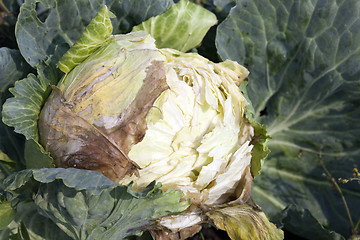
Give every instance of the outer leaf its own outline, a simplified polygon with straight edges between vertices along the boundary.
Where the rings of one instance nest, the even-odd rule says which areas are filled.
[[[33,140],[27,140],[25,144],[25,150],[24,155],[26,163],[26,168],[50,168],[54,167],[53,161],[49,153],[45,152],[43,148],[36,142]]]
[[[62,55],[79,39],[85,28],[95,16],[104,3],[104,0],[79,0],[75,1],[69,0],[53,0],[41,1],[42,4],[36,4],[37,0],[25,0],[25,2],[21,7],[16,28],[16,34],[19,47],[22,54],[28,63],[34,67],[42,61],[47,59],[51,55],[55,55],[51,63],[55,65]],[[150,17],[163,13],[172,4],[171,0],[160,1],[154,0],[146,0],[136,1],[126,0],[122,1],[108,0],[106,2],[111,12],[112,10],[118,17],[112,21],[116,27],[115,33],[121,32],[122,33],[129,32],[133,26],[140,23]],[[42,6],[42,14],[36,12],[36,6]]]
[[[289,156],[284,156],[284,152],[280,151],[276,151],[272,147],[271,159],[267,160],[262,168],[261,173],[255,180],[252,187],[252,194],[254,199],[271,219],[276,220],[276,216],[289,204],[297,205],[299,210],[303,211],[301,208],[309,210],[308,215],[312,214],[318,222],[328,229],[339,233],[345,236],[349,236],[350,223],[346,213],[346,209],[338,194],[334,189],[332,184],[327,178],[322,176],[323,171],[317,167],[318,162],[318,158],[312,154],[304,152],[299,159]],[[360,215],[359,204],[360,195],[358,190],[359,186],[356,183],[345,186],[349,189],[343,189],[343,193],[351,213],[354,222],[358,221]],[[351,168],[357,159],[347,157],[345,158],[326,158],[328,165],[326,166],[334,171],[335,177],[345,175],[345,170]],[[299,218],[299,227],[307,224],[307,218]],[[306,228],[297,230],[305,232]]]
[[[19,171],[13,174],[4,180],[4,185],[6,186],[6,190],[15,190],[21,187],[27,183],[28,182],[29,182],[32,176],[32,170],[30,169],[24,169],[26,170]]]
[[[0,78],[0,92],[2,96],[2,101],[8,96],[3,96],[7,89],[13,85],[15,81],[19,80],[27,75],[31,70],[31,68],[22,57],[18,50],[11,49],[4,47],[0,49],[0,69],[1,73]]]
[[[114,30],[114,34],[123,33],[127,33],[131,31],[132,27],[141,23],[145,21],[151,17],[159,15],[163,13],[173,5],[173,0],[135,0],[137,1],[129,0],[124,0],[120,1],[114,0],[105,0],[106,4],[109,8],[116,16],[116,18],[111,19]]]
[[[7,227],[9,223],[13,220],[15,216],[15,212],[12,207],[11,204],[11,202],[6,201],[0,203],[0,230],[1,230]]]
[[[0,48],[0,73],[1,71],[0,80],[0,104],[2,105],[6,98],[10,96],[8,88],[13,86],[16,81],[26,76],[31,70],[31,68],[22,57],[19,51],[11,49],[5,48]],[[19,135],[15,134],[9,127],[5,126],[1,119],[0,124],[0,150],[6,154],[13,160],[21,166],[23,162],[23,138]],[[2,118],[2,113],[0,113],[0,117]]]
[[[217,22],[216,16],[214,14],[198,5],[192,3],[187,0],[182,0],[171,7],[168,11],[161,15],[152,18],[133,28],[133,31],[145,30],[154,38],[156,39],[156,44],[158,48],[173,48],[185,52],[199,45],[201,41],[211,26],[215,25]]]
[[[18,188],[29,181],[42,183],[34,196],[35,203],[41,209],[41,213],[49,218],[54,222],[73,239],[122,239],[128,236],[140,233],[157,219],[161,217],[179,213],[187,209],[190,204],[189,201],[180,201],[183,195],[180,191],[174,191],[170,190],[163,193],[160,189],[161,185],[153,183],[142,192],[135,194],[125,186],[119,186],[109,180],[98,172],[75,169],[58,169],[51,169],[26,170],[13,175],[6,183],[8,187],[7,189],[15,192],[23,190]]]
[[[230,238],[234,240],[241,239],[268,240],[266,239],[279,240],[284,238],[283,232],[277,228],[274,224],[270,223],[263,212],[256,210],[252,207],[248,205],[236,205],[234,206],[229,206],[222,208],[214,209],[208,212],[207,214],[214,222],[217,227],[223,230],[227,231]]]
[[[357,164],[359,156],[360,110],[360,64],[360,2],[355,0],[339,1],[310,0],[302,1],[245,1],[237,1],[237,7],[233,8],[227,20],[218,28],[217,47],[222,59],[229,58],[246,65],[251,73],[247,91],[255,109],[255,118],[268,125],[268,132],[272,139],[269,144],[272,153],[262,169],[262,173],[254,182],[253,190],[255,199],[269,216],[273,216],[291,202],[307,209],[324,225],[348,236],[349,223],[341,199],[335,194],[329,181],[321,176],[323,171],[318,165],[319,153],[323,156],[326,166],[335,177],[346,176]],[[347,185],[344,193],[350,207],[354,222],[360,217],[358,186]]]
[[[308,239],[328,240],[332,239],[337,240],[346,240],[341,235],[329,230],[325,229],[312,215],[308,210],[301,210],[297,209],[295,205],[291,205],[284,210],[279,220],[280,220],[282,226],[294,233],[298,236]],[[305,228],[298,225],[306,223],[307,227]]]
[[[233,6],[234,5],[236,1],[234,0],[213,0],[213,4],[219,9],[225,9],[229,7],[229,6]]]
[[[12,190],[14,191],[24,185],[28,182],[33,178],[37,181],[43,183],[50,183],[58,179],[63,179],[64,184],[68,187],[80,191],[85,189],[95,194],[99,193],[103,189],[116,186],[116,184],[98,172],[94,171],[75,169],[70,168],[66,169],[60,168],[43,168],[41,169],[27,169],[16,173],[11,176],[5,181],[5,185],[7,186],[7,190]]]
[[[61,76],[60,71],[44,64],[38,67],[38,75],[29,74],[28,77],[20,81],[16,82],[15,87],[10,90],[14,97],[7,99],[6,103],[3,106],[3,119],[4,123],[15,128],[15,132],[23,134],[28,140],[31,139],[37,142],[39,138],[38,135],[37,123],[39,114],[42,106],[49,94],[51,89],[49,84],[53,85],[57,83]]]
[[[16,235],[17,225],[15,221],[14,221],[10,223],[7,227],[2,230],[0,230],[0,239],[19,240],[18,239],[20,238],[15,238],[14,235]]]
[[[10,89],[10,92],[15,96],[12,98],[8,98],[3,106],[3,122],[8,125],[15,128],[15,132],[23,134],[27,140],[29,140],[25,147],[26,154],[25,158],[27,167],[51,167],[53,161],[49,154],[46,154],[42,146],[38,143],[39,139],[38,130],[38,119],[41,109],[51,90],[50,85],[56,84],[62,75],[60,71],[49,66],[45,63],[38,66],[38,75],[30,74],[24,79],[15,83],[15,87]],[[32,150],[28,147],[32,145]],[[48,62],[52,62],[50,58]]]
[[[52,220],[62,227],[67,234],[75,239],[122,239],[128,236],[140,233],[148,227],[157,219],[160,217],[182,212],[189,206],[189,202],[178,202],[183,195],[180,191],[169,191],[162,193],[158,186],[152,189],[145,198],[136,198],[127,192],[127,187],[120,186],[112,190],[105,190],[98,195],[94,195],[87,191],[77,192],[72,189],[65,188],[64,185],[59,185],[57,181],[40,188],[40,193],[35,200],[38,206],[44,210]],[[58,197],[61,197],[61,206],[58,202]]]
[[[217,25],[212,26],[203,39],[200,46],[196,48],[196,51],[202,56],[214,62],[222,62],[219,56],[215,45],[215,41]],[[215,14],[218,20],[218,23],[221,23],[228,15],[231,9],[231,8],[235,6],[236,2],[235,0],[205,0],[197,1],[193,0],[191,1],[201,5]]]
[[[60,60],[57,65],[63,72],[67,73],[71,71],[74,67],[80,63],[89,56],[105,42],[110,36],[113,30],[113,28],[110,19],[110,14],[106,6],[104,5],[97,14],[91,21],[84,31],[80,38],[76,42],[65,54]]]
[[[55,64],[68,48],[69,46],[73,45],[80,36],[90,21],[96,14],[102,5],[102,1],[98,0],[81,0],[77,1],[61,0],[56,0],[42,1],[44,14],[40,15],[41,21],[38,17],[36,10],[36,0],[25,0],[24,4],[21,6],[15,31],[20,51],[28,63],[34,67],[42,61],[46,60],[50,55],[54,55],[53,62]]]

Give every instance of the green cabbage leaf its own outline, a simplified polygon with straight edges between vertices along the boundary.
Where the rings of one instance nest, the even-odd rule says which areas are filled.
[[[139,235],[160,217],[177,214],[187,209],[190,203],[188,200],[181,200],[184,194],[179,191],[169,190],[164,192],[160,189],[161,185],[153,182],[140,192],[134,192],[130,190],[131,186],[120,186],[105,177],[100,173],[86,170],[54,168],[42,168],[40,169],[28,169],[17,172],[5,179],[6,191],[11,196],[10,201],[18,201],[22,204],[33,202],[34,209],[51,223],[55,223],[59,229],[53,228],[58,232],[62,230],[72,239],[123,239],[132,235]],[[21,205],[17,205],[17,214],[25,214],[21,210]],[[32,229],[32,221],[25,222],[27,228]],[[47,232],[43,231],[38,233],[44,240]],[[32,194],[28,186],[37,189],[36,194]],[[34,217],[38,217],[36,213]]]
[[[172,48],[180,51],[185,52],[199,45],[211,26],[215,25],[217,21],[215,14],[198,5],[194,4],[187,0],[182,0],[172,6],[169,10],[162,14],[151,18],[141,24],[134,27],[132,31],[137,31],[144,30],[149,33],[152,37],[156,39],[156,44],[158,48]]]
[[[253,181],[252,192],[254,199],[271,219],[275,219],[290,204],[296,205],[299,209],[305,209],[324,227],[347,236],[351,234],[348,230],[351,226],[345,206],[329,178],[325,176],[323,165],[328,169],[334,179],[349,176],[354,167],[359,167],[360,141],[359,137],[360,129],[359,121],[360,117],[360,6],[359,1],[321,1],[275,1],[239,0],[225,21],[218,27],[216,45],[221,58],[235,60],[247,67],[250,73],[247,91],[254,108],[254,118],[261,123],[267,125],[267,132],[271,137],[268,145],[271,151],[261,170],[261,174]],[[354,225],[360,217],[360,197],[358,184],[341,185]],[[313,233],[306,231],[306,218],[299,217],[300,222],[297,229],[292,229],[295,233],[306,238],[313,238]],[[302,211],[292,211],[291,214],[296,214]]]

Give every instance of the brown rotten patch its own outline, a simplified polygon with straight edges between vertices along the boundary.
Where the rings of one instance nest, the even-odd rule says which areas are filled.
[[[141,141],[147,129],[146,122],[146,117],[154,102],[164,90],[168,88],[164,63],[160,61],[153,61],[146,69],[146,77],[140,90],[129,106],[118,116],[119,120],[117,125],[111,129],[99,128],[96,127],[72,111],[73,105],[66,102],[60,90],[55,88],[45,105],[40,115],[39,124],[40,142],[44,146],[45,150],[50,152],[55,161],[57,167],[69,168],[72,167],[76,168],[100,171],[106,176],[114,181],[118,181],[126,175],[138,174],[136,170],[140,167],[126,156],[133,145]]]
[[[146,71],[147,74],[142,86],[133,102],[129,106],[120,116],[120,120],[117,126],[107,131],[109,136],[118,144],[127,155],[132,146],[142,140],[147,129],[146,121],[146,117],[154,102],[160,95],[164,91],[169,88],[166,82],[166,73],[164,65],[164,62],[154,60]]]

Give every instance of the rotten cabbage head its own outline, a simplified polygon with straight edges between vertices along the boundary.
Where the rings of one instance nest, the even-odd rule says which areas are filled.
[[[58,167],[72,167],[99,171],[111,179],[122,184],[133,182],[133,189],[142,189],[155,180],[162,183],[164,189],[179,189],[195,202],[207,205],[226,203],[244,196],[250,190],[246,187],[251,179],[250,171],[253,128],[245,116],[247,102],[239,88],[240,83],[247,77],[248,71],[237,63],[228,60],[221,63],[214,63],[195,53],[184,53],[170,49],[157,49],[153,39],[146,32],[141,31],[123,35],[113,36],[107,41],[98,50],[67,74],[53,90],[41,113],[39,123],[40,138],[43,146],[53,156]]]

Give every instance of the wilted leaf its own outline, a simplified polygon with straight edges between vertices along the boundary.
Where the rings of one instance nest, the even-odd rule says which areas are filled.
[[[277,229],[275,225],[269,222],[264,213],[256,209],[251,206],[245,204],[243,205],[236,205],[216,208],[212,210],[210,210],[207,214],[214,222],[217,227],[221,229],[226,231],[231,239],[236,240],[240,239],[269,240],[267,239],[275,240],[279,240],[284,238],[283,232],[279,229]]]

